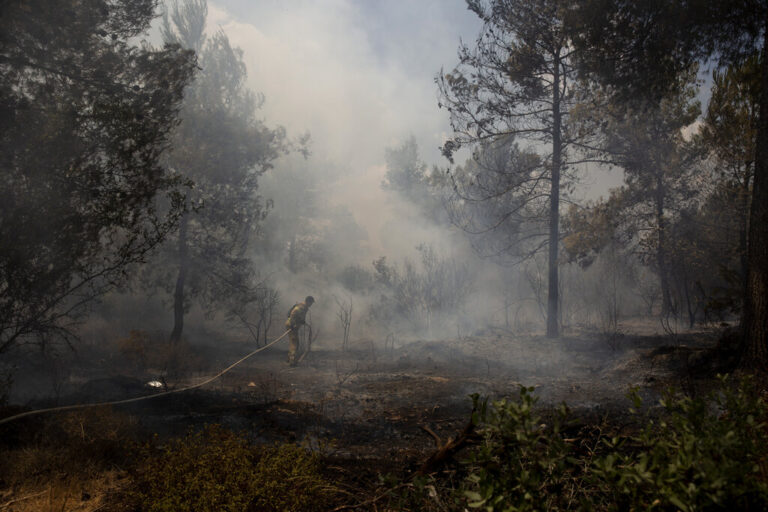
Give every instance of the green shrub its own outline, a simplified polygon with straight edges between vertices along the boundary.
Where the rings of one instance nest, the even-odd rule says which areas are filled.
[[[462,511],[466,509],[462,505],[466,501],[452,478],[439,478],[435,475],[416,475],[407,482],[403,482],[401,478],[391,474],[384,476],[380,475],[378,485],[375,490],[377,508],[371,510],[396,511],[444,512],[451,510]],[[360,506],[359,510],[366,510]]]
[[[492,403],[490,407],[475,394],[473,398],[476,412],[473,420],[478,423],[484,441],[470,456],[467,462],[470,468],[466,493],[471,508],[481,508],[488,511],[505,510],[549,510],[559,508],[563,501],[571,498],[572,493],[564,492],[567,487],[573,485],[572,474],[578,470],[580,462],[570,456],[570,447],[561,434],[561,427],[567,418],[567,408],[563,405],[557,411],[551,427],[543,424],[542,419],[535,411],[536,397],[532,395],[533,388],[521,387],[516,400],[501,400]]]
[[[636,435],[601,437],[591,443],[592,448],[576,450],[572,439],[565,439],[561,429],[567,420],[567,410],[563,405],[547,427],[533,410],[537,399],[531,394],[534,388],[521,388],[518,399],[493,402],[490,407],[475,396],[476,418],[483,442],[467,459],[468,476],[463,486],[468,507],[490,511],[559,510],[564,509],[603,510],[764,510],[768,508],[768,406],[748,379],[734,385],[723,378],[722,385],[708,396],[694,399],[671,392],[665,393],[661,411],[639,417],[644,425]],[[642,404],[634,391],[632,395],[636,409]]]
[[[252,446],[243,438],[215,424],[202,431],[171,442],[159,453],[151,447],[145,447],[143,460],[136,473],[136,486],[131,495],[140,510],[149,512],[218,511],[303,511],[324,510],[331,494],[330,487],[319,474],[319,461],[317,456],[296,445],[279,445],[267,447]]]
[[[732,510],[765,510],[768,505],[768,437],[766,433],[767,406],[765,402],[747,379],[733,386],[723,378],[723,384],[718,391],[710,393],[707,397],[694,399],[668,392],[661,402],[665,413],[657,420],[650,419],[639,436],[624,439],[616,438],[604,441],[610,452],[595,460],[593,474],[609,490],[608,501],[611,509],[636,508],[685,511],[727,509]],[[637,406],[641,405],[637,393],[632,393]]]

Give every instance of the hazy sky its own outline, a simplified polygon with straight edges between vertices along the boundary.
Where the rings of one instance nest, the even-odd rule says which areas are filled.
[[[398,143],[410,134],[415,135],[426,161],[443,164],[438,149],[449,130],[447,114],[437,108],[437,90],[433,79],[442,67],[451,68],[457,62],[456,53],[461,38],[473,41],[482,26],[475,15],[467,10],[463,0],[266,0],[257,2],[248,0],[221,0],[209,3],[209,31],[221,26],[234,45],[243,49],[252,88],[266,96],[263,113],[268,122],[282,124],[293,134],[309,130],[314,141],[313,152],[358,172],[383,164],[384,148]]]
[[[341,178],[334,182],[327,195],[329,202],[346,206],[352,211],[355,219],[369,231],[371,250],[376,253],[392,247],[386,239],[391,233],[395,217],[401,217],[404,205],[394,203],[394,198],[381,190],[380,184],[385,173],[384,149],[398,145],[410,135],[416,136],[423,160],[430,164],[447,165],[438,149],[449,134],[448,114],[437,107],[437,88],[433,80],[441,68],[452,69],[457,62],[457,50],[461,39],[473,42],[482,27],[479,19],[467,9],[464,0],[218,0],[209,0],[209,34],[221,27],[233,45],[243,50],[251,88],[264,94],[267,100],[261,112],[268,125],[282,124],[294,136],[309,130],[312,138],[312,161],[338,168]],[[407,239],[422,240],[426,233],[408,229]],[[412,248],[410,240],[402,248]]]

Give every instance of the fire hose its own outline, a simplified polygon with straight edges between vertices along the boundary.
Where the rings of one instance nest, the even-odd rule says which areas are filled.
[[[0,419],[0,425],[25,417],[51,412],[56,412],[86,408],[127,404],[183,392],[201,387],[219,378],[252,356],[270,347],[278,342],[290,332],[290,328],[270,343],[251,352],[226,368],[217,374],[197,384],[149,395],[114,401],[82,404],[78,404],[41,409],[29,411]]]

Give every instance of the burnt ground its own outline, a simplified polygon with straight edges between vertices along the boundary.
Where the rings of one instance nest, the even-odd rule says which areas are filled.
[[[287,367],[285,347],[276,346],[258,354],[204,388],[118,407],[135,418],[142,430],[165,437],[182,435],[207,424],[219,424],[243,433],[257,442],[302,442],[321,452],[340,480],[365,483],[376,480],[378,474],[408,475],[435,450],[434,439],[421,428],[428,427],[444,440],[459,433],[470,418],[472,393],[493,398],[517,395],[520,385],[533,386],[543,407],[565,401],[576,414],[590,422],[608,421],[621,424],[630,404],[625,395],[630,387],[638,387],[647,404],[653,404],[661,391],[668,386],[685,387],[691,383],[692,367],[700,368],[720,335],[714,330],[700,330],[670,335],[647,325],[635,325],[635,334],[605,336],[592,332],[582,332],[554,340],[535,335],[518,335],[502,330],[487,330],[474,336],[436,341],[416,340],[385,347],[383,342],[359,341],[346,351],[315,347],[296,368]],[[143,384],[151,373],[114,375],[116,365],[86,368],[70,377],[72,392],[65,394],[59,403],[77,403],[120,399],[151,393]],[[221,345],[207,355],[208,370],[168,384],[171,388],[197,383],[235,361],[254,347],[241,344]],[[45,403],[29,403],[35,409]]]
[[[554,340],[538,336],[516,336],[499,329],[460,339],[409,342],[385,349],[369,341],[359,341],[349,351],[313,349],[296,368],[287,367],[284,351],[276,347],[258,354],[203,389],[142,402],[127,408],[147,430],[165,435],[179,435],[192,428],[215,422],[249,434],[256,442],[301,441],[339,458],[391,460],[410,453],[416,460],[433,447],[435,441],[420,428],[425,425],[443,438],[457,434],[470,417],[472,393],[493,398],[516,395],[520,385],[533,386],[542,405],[565,402],[579,414],[596,417],[622,416],[629,406],[625,396],[630,387],[636,386],[650,405],[666,386],[686,387],[690,367],[717,343],[715,331],[696,331],[671,336],[654,332],[608,338],[587,332]],[[227,348],[231,359],[222,358],[213,368],[223,367],[245,351],[242,344]],[[174,383],[179,386],[201,381],[202,377],[194,377]]]

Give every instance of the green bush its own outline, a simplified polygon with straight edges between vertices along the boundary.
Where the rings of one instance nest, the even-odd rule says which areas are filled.
[[[135,488],[131,495],[139,510],[151,512],[260,511],[304,511],[325,510],[331,494],[331,489],[319,473],[319,461],[317,456],[296,445],[252,446],[244,438],[219,426],[215,425],[181,439],[173,440],[158,453],[153,447],[145,447],[142,461],[136,473]]]
[[[536,397],[532,395],[533,388],[521,387],[516,400],[502,400],[493,402],[489,408],[486,401],[481,401],[477,395],[473,396],[475,411],[474,417],[484,441],[470,456],[467,462],[470,468],[465,495],[469,500],[468,507],[494,511],[504,511],[549,510],[556,509],[572,498],[572,493],[564,492],[573,482],[572,474],[578,471],[579,461],[570,456],[571,448],[561,434],[561,428],[567,417],[567,408],[563,405],[557,410],[551,427],[542,423],[542,419],[535,411]]]
[[[661,403],[665,411],[661,418],[649,421],[638,437],[604,440],[610,452],[594,461],[593,475],[609,490],[608,501],[611,509],[620,510],[628,507],[648,509],[689,511],[726,509],[733,510],[765,510],[768,505],[768,437],[766,433],[767,408],[765,401],[747,379],[734,386],[723,378],[723,386],[706,397],[696,399],[668,392]],[[637,393],[632,393],[637,406],[641,405]]]
[[[372,510],[394,511],[403,512],[409,511],[428,512],[445,512],[450,510],[465,511],[464,505],[465,500],[460,490],[452,478],[439,478],[435,475],[416,475],[407,482],[403,482],[401,478],[391,474],[384,476],[380,475],[378,485],[375,490],[377,508]],[[360,506],[359,510],[366,510]]]
[[[764,510],[768,508],[768,406],[748,379],[734,385],[723,378],[722,385],[708,396],[694,399],[668,391],[661,403],[662,410],[640,416],[643,425],[638,434],[596,438],[589,449],[575,449],[574,439],[565,439],[561,428],[567,422],[567,410],[563,405],[547,427],[533,409],[537,399],[531,394],[534,388],[521,388],[518,399],[493,402],[490,407],[475,396],[476,418],[483,442],[467,459],[468,476],[463,486],[468,507],[490,511],[559,510],[563,509],[602,510]],[[641,404],[637,392],[632,392],[637,410]]]

